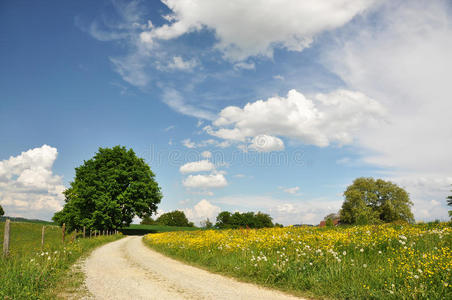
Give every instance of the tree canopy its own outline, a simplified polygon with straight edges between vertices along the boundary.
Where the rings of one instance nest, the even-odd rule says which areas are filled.
[[[232,214],[226,211],[222,211],[217,217],[215,226],[218,228],[241,228],[239,227],[246,228],[244,227],[252,228],[256,228],[273,227],[272,219],[269,215],[260,212],[256,213],[252,212],[242,213],[236,212]]]
[[[191,227],[195,225],[191,222],[189,222],[183,211],[176,210],[171,212],[165,213],[159,216],[156,221],[158,224],[170,226]]]
[[[344,193],[345,199],[340,212],[340,222],[347,224],[371,224],[383,222],[391,222],[399,220],[410,222],[414,222],[414,218],[411,209],[412,203],[407,192],[402,188],[391,182],[380,179],[366,178],[362,177],[354,180],[353,184],[347,187]]]
[[[124,147],[116,146],[112,148],[100,148],[93,158],[84,162],[81,166],[75,169],[75,178],[68,189],[64,191],[65,202],[64,209],[54,215],[53,220],[59,224],[66,223],[68,230],[80,229],[84,226],[100,230],[121,228],[129,225],[135,216],[142,217],[149,216],[155,212],[162,196],[154,174],[142,158],[138,158],[132,149],[128,150]]]
[[[3,216],[5,212],[4,211],[1,205],[0,206],[0,216]]]

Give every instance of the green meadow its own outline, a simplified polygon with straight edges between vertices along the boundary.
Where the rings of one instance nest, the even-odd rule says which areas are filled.
[[[0,257],[0,299],[53,299],[58,298],[64,284],[71,286],[71,282],[66,282],[70,267],[81,257],[96,247],[109,242],[119,239],[122,235],[103,236],[83,239],[80,235],[73,240],[74,233],[68,234],[65,239],[65,243],[62,242],[61,228],[53,225],[45,225],[45,245],[41,249],[41,232],[43,223],[18,222],[11,222],[10,239],[10,254],[7,258]],[[4,222],[0,222],[0,238],[3,249]]]

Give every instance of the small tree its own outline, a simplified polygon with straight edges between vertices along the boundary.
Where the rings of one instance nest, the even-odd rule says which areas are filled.
[[[124,147],[117,146],[112,148],[100,148],[94,157],[75,169],[75,178],[70,187],[64,191],[66,204],[62,210],[54,215],[53,220],[60,224],[65,223],[68,230],[79,229],[85,227],[100,230],[112,230],[130,225],[134,216],[143,217],[154,213],[162,197],[159,187],[150,168],[142,158],[138,158],[132,149],[128,150]]]
[[[189,222],[183,211],[176,210],[171,212],[165,213],[158,217],[156,221],[157,223],[168,226],[192,227],[195,225],[191,222]]]
[[[452,195],[451,195],[447,197],[447,201],[449,206],[452,206]],[[448,212],[450,217],[451,217],[452,220],[452,210],[449,210]],[[452,193],[452,190],[451,191]]]
[[[4,215],[5,212],[4,211],[1,205],[0,206],[0,217]]]
[[[340,219],[341,223],[352,224],[373,224],[381,222],[391,222],[399,220],[410,222],[414,222],[414,218],[411,209],[412,202],[409,200],[409,196],[407,192],[390,181],[385,181],[380,179],[366,178],[356,178],[352,185],[348,186],[344,193],[345,199],[340,212]]]
[[[201,222],[201,227],[208,229],[214,228],[213,227],[213,223],[208,219],[210,218],[206,218],[206,220]]]

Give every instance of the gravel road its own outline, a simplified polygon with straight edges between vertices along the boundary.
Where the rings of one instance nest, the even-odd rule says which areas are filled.
[[[261,299],[276,300],[301,299],[296,297],[246,283],[239,282],[230,278],[211,273],[182,263],[162,255],[150,249],[143,244],[141,237],[129,236],[96,249],[85,261],[84,268],[86,275],[86,286],[95,299],[157,299],[161,300],[170,299]]]

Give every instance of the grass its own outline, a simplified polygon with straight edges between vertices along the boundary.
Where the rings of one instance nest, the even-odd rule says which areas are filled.
[[[120,230],[123,234],[130,235],[143,235],[151,233],[173,232],[174,231],[188,231],[199,230],[199,228],[193,227],[179,227],[175,226],[155,225],[147,225],[135,224],[131,224],[130,226],[121,230]]]
[[[64,244],[62,243],[61,230],[58,226],[46,225],[45,234],[45,241],[44,248],[41,250],[41,234],[42,224],[16,222],[12,222],[10,236],[10,255],[6,258],[0,258],[0,299],[55,299],[61,291],[62,286],[69,286],[73,283],[67,282],[70,277],[68,272],[73,264],[83,255],[88,253],[97,246],[119,239],[122,235],[110,236],[103,236],[90,239],[79,238],[72,242],[72,234],[68,235]],[[4,222],[0,222],[0,240],[3,241]],[[78,285],[82,282],[76,280],[73,285]]]
[[[409,225],[405,224],[388,224],[376,226],[357,226],[328,228],[294,227],[253,230],[210,230],[187,232],[172,232],[148,235],[145,239],[146,244],[162,253],[209,270],[299,295],[324,299],[452,299],[451,277],[452,261],[452,230],[449,223],[435,224]]]

